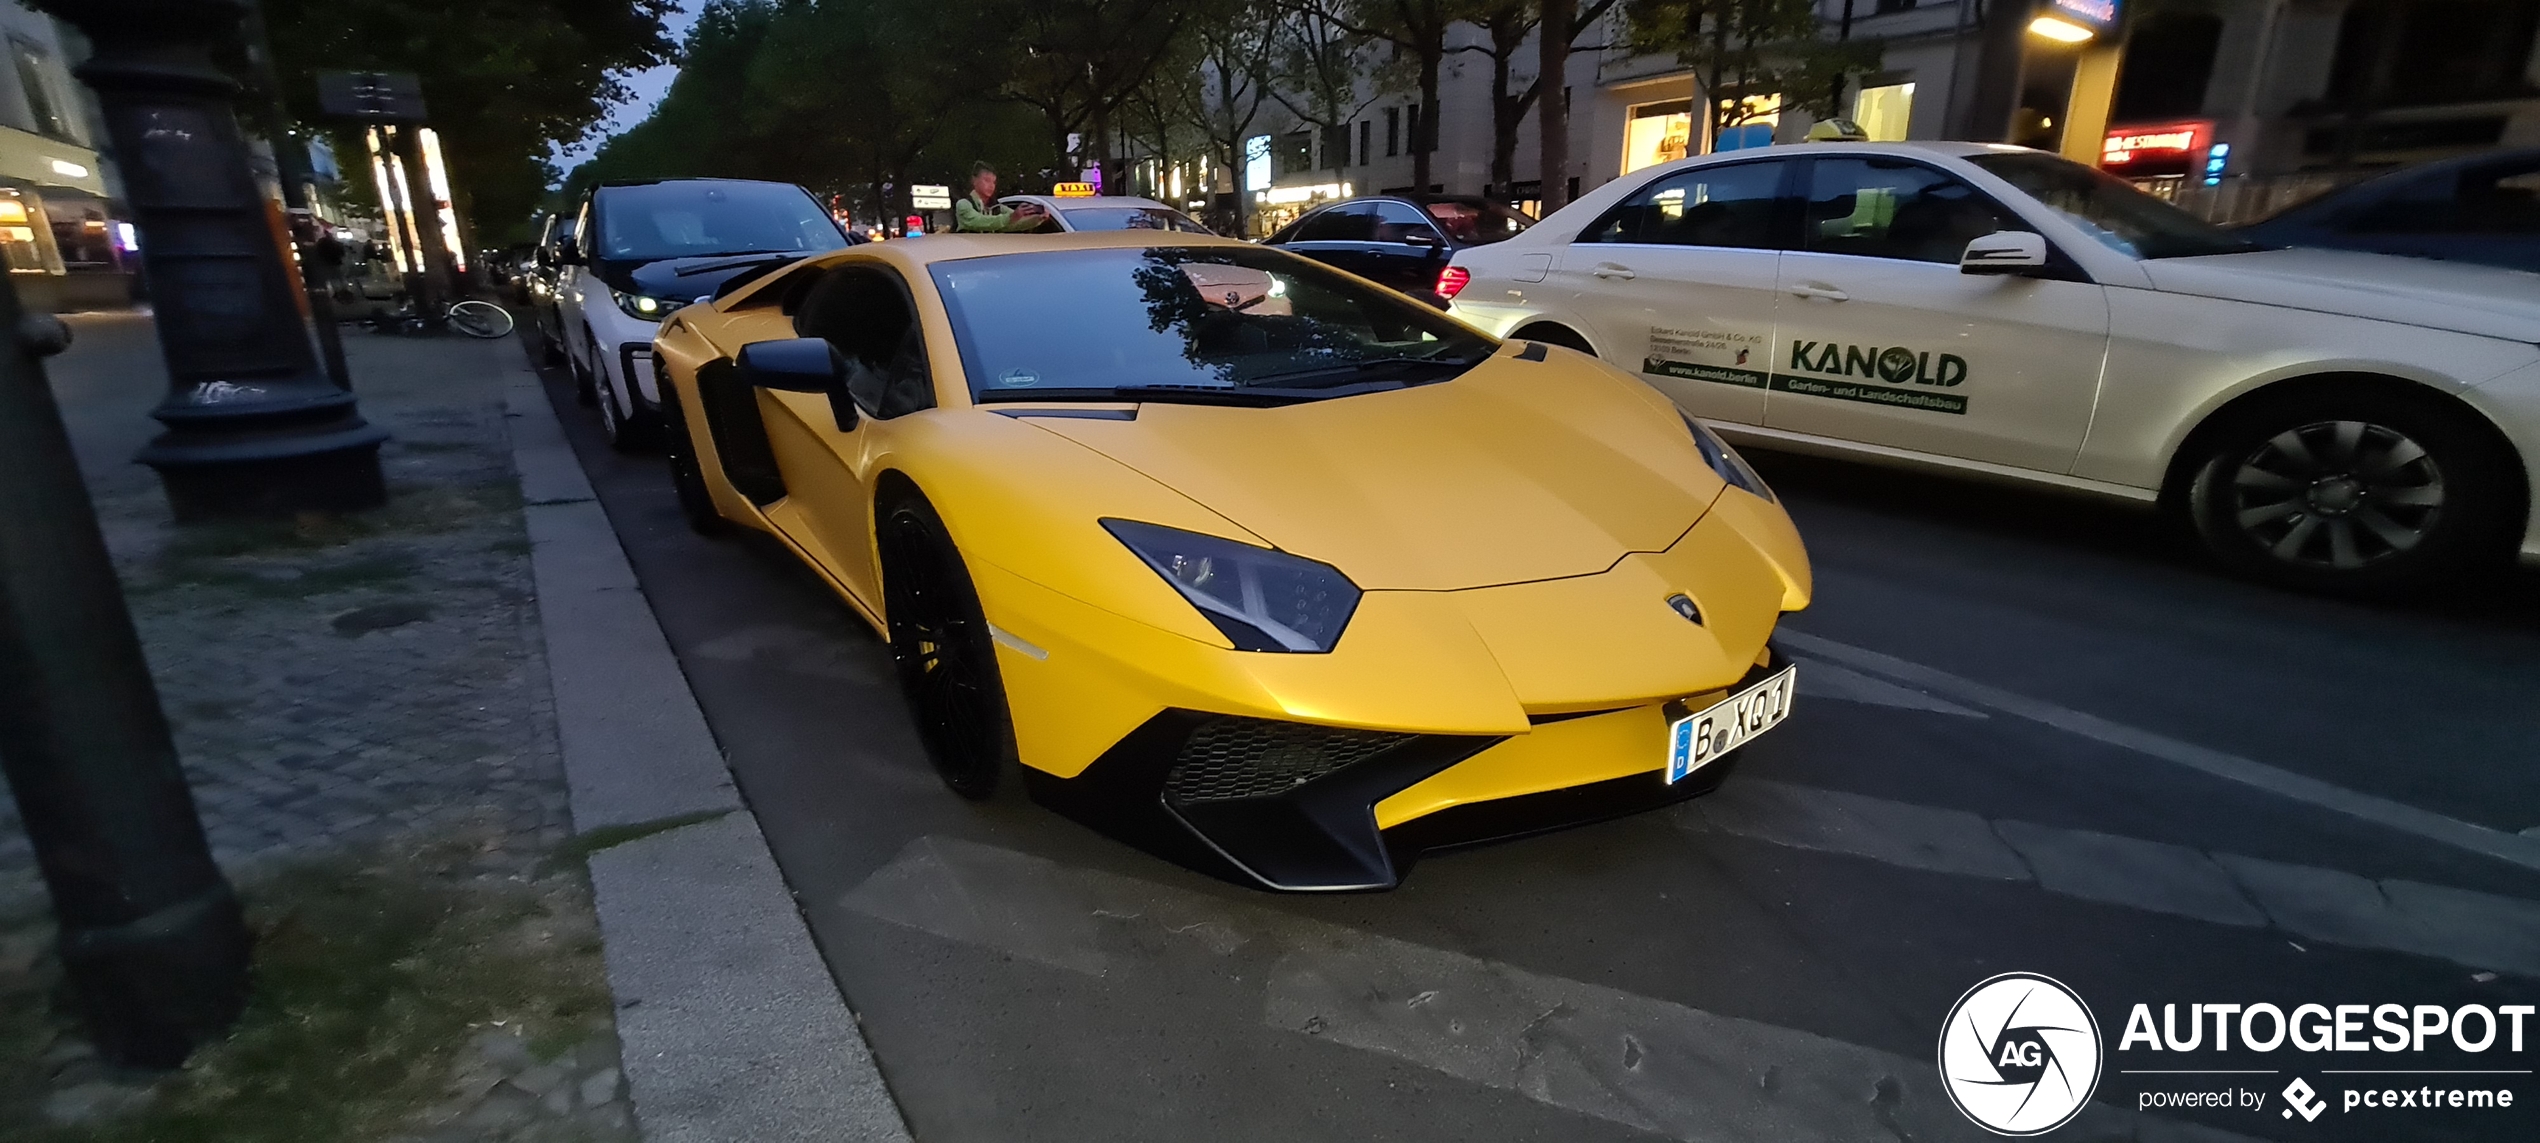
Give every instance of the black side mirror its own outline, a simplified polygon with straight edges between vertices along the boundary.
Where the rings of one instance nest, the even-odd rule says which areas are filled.
[[[848,362],[829,341],[819,338],[795,338],[751,343],[742,347],[737,362],[742,380],[753,387],[780,391],[824,394],[828,399],[839,432],[853,431],[860,417],[846,386]]]
[[[1407,231],[1402,235],[1400,241],[1404,244],[1418,247],[1437,248],[1442,245],[1437,235],[1416,229]]]
[[[575,266],[582,265],[584,261],[577,246],[568,245],[558,247],[555,253],[555,263],[561,266]]]

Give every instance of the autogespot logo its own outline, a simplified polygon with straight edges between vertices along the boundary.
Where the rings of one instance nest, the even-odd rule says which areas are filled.
[[[2072,1120],[2090,1100],[2103,1070],[2102,1043],[2094,1016],[2078,995],[2058,981],[2034,973],[2007,973],[1984,980],[1964,995],[1950,1011],[1942,1027],[1938,1063],[1945,1087],[1955,1106],[1974,1123],[2000,1135],[2035,1136],[2057,1129]]]

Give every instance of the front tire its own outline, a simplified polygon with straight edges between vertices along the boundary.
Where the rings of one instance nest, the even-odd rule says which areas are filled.
[[[665,380],[662,393],[663,427],[662,444],[671,480],[684,518],[693,532],[710,538],[728,534],[733,526],[719,512],[714,503],[676,389]]]
[[[977,594],[961,557],[936,511],[914,492],[888,499],[877,522],[887,624],[899,681],[927,753],[946,786],[964,798],[984,801],[994,794],[1005,772],[1015,765],[1013,729],[992,640]]]
[[[599,348],[595,340],[587,346],[593,365],[592,370],[602,432],[611,449],[622,454],[642,453],[650,445],[652,437],[649,426],[639,413],[623,411],[634,407],[631,393],[621,392],[619,384],[599,356]]]
[[[2520,476],[2510,454],[2477,421],[2429,396],[2357,389],[2288,396],[2241,411],[2203,442],[2188,495],[2188,513],[2203,544],[2222,564],[2254,578],[2297,589],[2339,594],[2377,595],[2415,591],[2503,566],[2521,507]]]

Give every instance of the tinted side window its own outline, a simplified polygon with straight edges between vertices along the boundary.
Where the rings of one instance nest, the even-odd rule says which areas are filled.
[[[1418,208],[1404,202],[1385,200],[1374,203],[1372,241],[1399,244],[1410,241],[1409,235],[1424,234],[1435,240],[1442,241],[1425,213]]]
[[[2031,228],[1967,184],[1938,171],[1902,160],[1818,158],[1812,165],[1802,231],[1804,249],[1828,253],[1956,264],[1970,241],[2001,230],[2027,231]]]
[[[849,265],[833,268],[811,287],[794,313],[797,336],[825,338],[848,359],[848,391],[860,408],[876,418],[887,419],[934,406],[932,381],[919,326],[910,307],[906,289],[895,273],[882,267]]]
[[[1376,219],[1369,204],[1355,203],[1329,208],[1305,220],[1291,241],[1368,241],[1373,235]]]
[[[2401,188],[2359,212],[2349,229],[2365,233],[2473,233],[2540,234],[2540,162],[2525,161],[2468,168],[2459,172],[2422,179]]]
[[[1775,249],[1774,220],[1777,210],[1776,199],[1784,168],[1781,160],[1698,168],[1659,178],[1629,197],[1579,236],[1579,242],[1622,243],[1764,249]]]

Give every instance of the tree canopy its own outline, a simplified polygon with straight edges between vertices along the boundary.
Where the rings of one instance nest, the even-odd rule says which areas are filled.
[[[315,73],[332,69],[416,72],[451,171],[454,195],[485,241],[499,240],[527,220],[556,174],[546,158],[551,146],[578,143],[627,95],[623,74],[672,61],[676,50],[663,22],[675,8],[674,0],[262,0],[286,107],[296,120],[319,123]]]

